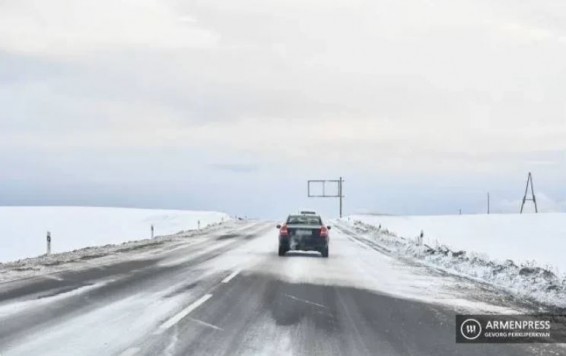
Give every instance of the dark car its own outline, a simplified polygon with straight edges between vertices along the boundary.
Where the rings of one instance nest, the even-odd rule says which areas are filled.
[[[279,256],[284,256],[286,252],[294,250],[311,251],[319,251],[323,257],[329,257],[329,231],[332,227],[324,225],[320,216],[313,214],[302,214],[298,215],[289,215],[284,225],[277,225],[279,232],[279,248],[278,252]]]

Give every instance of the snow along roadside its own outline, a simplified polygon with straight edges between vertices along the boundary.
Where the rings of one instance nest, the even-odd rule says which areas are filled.
[[[102,246],[92,246],[66,252],[23,259],[10,262],[0,263],[0,282],[5,282],[17,279],[21,279],[54,273],[69,269],[70,263],[77,263],[79,262],[88,263],[88,261],[95,260],[101,264],[109,262],[117,257],[133,251],[138,251],[145,248],[151,248],[168,243],[180,242],[184,244],[191,244],[200,241],[199,239],[187,240],[187,238],[193,238],[204,237],[209,234],[221,230],[239,226],[237,221],[230,220],[228,221],[211,224],[206,227],[199,230],[194,230],[182,231],[175,234],[163,236],[158,236],[153,239],[147,239],[130,241],[117,244],[109,244]]]
[[[517,265],[510,259],[502,263],[487,259],[481,255],[470,251],[453,251],[443,244],[433,247],[421,243],[418,238],[409,238],[398,236],[394,233],[384,229],[355,220],[350,221],[340,220],[342,228],[351,228],[371,245],[379,249],[396,256],[417,260],[432,267],[439,268],[447,272],[478,280],[502,289],[518,297],[525,298],[552,307],[566,308],[566,275],[558,275],[551,271],[537,266],[533,263]]]

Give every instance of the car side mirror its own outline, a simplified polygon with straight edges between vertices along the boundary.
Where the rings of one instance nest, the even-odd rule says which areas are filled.
[[[281,225],[279,224],[275,226],[277,227],[275,228],[280,229],[281,227]]]
[[[331,226],[327,226],[327,229],[330,230],[331,228]]]

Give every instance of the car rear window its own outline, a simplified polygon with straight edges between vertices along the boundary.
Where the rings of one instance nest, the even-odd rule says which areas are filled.
[[[287,224],[297,224],[316,225],[322,225],[321,219],[319,216],[305,215],[294,215],[290,216],[289,216],[287,220]]]

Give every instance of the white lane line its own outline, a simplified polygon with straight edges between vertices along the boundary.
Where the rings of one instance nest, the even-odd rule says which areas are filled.
[[[189,317],[190,320],[202,325],[205,326],[212,328],[216,330],[223,331],[223,329],[219,327],[209,323],[205,322],[201,320]]]
[[[227,283],[229,282],[236,276],[240,273],[240,270],[237,270],[233,272],[228,276],[224,279],[223,279],[221,283]]]
[[[140,350],[140,348],[136,347],[130,347],[123,352],[118,355],[121,356],[132,356],[138,354]]]
[[[287,297],[297,301],[312,305],[327,309],[327,307],[321,304],[317,303],[307,300],[299,298],[296,297],[288,294],[283,294]]]
[[[159,328],[158,333],[160,333],[168,329],[176,324],[194,310],[211,298],[213,294],[207,294],[202,297],[196,301],[191,304],[180,312],[162,324]]]

